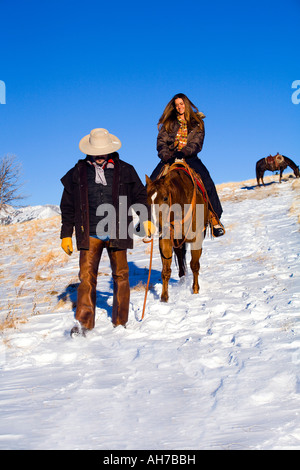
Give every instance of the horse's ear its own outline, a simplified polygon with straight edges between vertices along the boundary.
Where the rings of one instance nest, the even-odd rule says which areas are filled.
[[[146,175],[145,174],[146,184],[149,185],[152,183],[152,182],[150,178]]]

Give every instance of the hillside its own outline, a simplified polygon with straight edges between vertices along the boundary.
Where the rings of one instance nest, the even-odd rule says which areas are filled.
[[[0,226],[0,278],[1,282],[0,311],[0,372],[1,377],[0,426],[0,449],[163,449],[300,449],[300,395],[299,248],[300,180],[286,175],[280,185],[277,176],[265,177],[266,187],[257,188],[255,180],[222,184],[217,187],[223,206],[226,235],[218,240],[206,238],[201,260],[200,295],[191,295],[191,272],[183,281],[178,281],[177,268],[173,262],[169,304],[159,302],[161,263],[156,239],[150,288],[144,321],[140,321],[149,264],[149,246],[136,238],[134,249],[128,252],[130,271],[131,298],[128,328],[113,328],[111,322],[112,286],[108,256],[104,253],[98,276],[96,328],[85,338],[70,339],[69,333],[74,321],[74,307],[78,282],[78,251],[69,257],[59,248],[60,215]]]
[[[6,225],[26,222],[32,220],[37,220],[50,218],[60,214],[60,210],[58,206],[51,205],[39,206],[28,206],[17,208],[8,205],[4,205],[6,206],[0,210],[0,225]]]

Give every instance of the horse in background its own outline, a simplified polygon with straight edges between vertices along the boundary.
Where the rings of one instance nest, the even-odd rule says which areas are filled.
[[[256,166],[256,173],[257,183],[259,187],[261,182],[264,186],[263,175],[264,177],[264,172],[268,170],[272,172],[279,171],[280,173],[279,179],[279,183],[281,183],[283,171],[289,166],[294,172],[295,177],[300,177],[299,171],[299,167],[289,158],[278,153],[274,156],[269,156],[261,159],[257,161]]]
[[[161,302],[167,302],[169,298],[168,286],[171,275],[172,254],[174,250],[177,261],[180,278],[186,274],[186,243],[191,244],[191,257],[190,266],[193,273],[193,293],[199,293],[199,284],[198,280],[202,250],[202,243],[204,239],[208,222],[208,202],[204,186],[203,191],[199,189],[192,172],[186,162],[173,164],[153,182],[146,174],[148,204],[152,206],[152,213],[159,230],[159,247],[162,263],[162,279],[163,283],[161,297]]]

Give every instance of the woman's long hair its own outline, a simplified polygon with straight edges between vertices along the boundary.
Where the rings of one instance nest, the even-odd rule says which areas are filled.
[[[158,129],[163,125],[169,134],[172,123],[177,120],[177,113],[175,105],[175,99],[181,98],[185,105],[185,120],[186,118],[188,128],[192,127],[191,126],[191,121],[196,121],[200,127],[199,131],[203,127],[203,123],[202,118],[204,115],[200,115],[197,107],[191,102],[187,96],[182,93],[178,93],[171,99],[165,108],[162,115],[159,120],[158,125]]]

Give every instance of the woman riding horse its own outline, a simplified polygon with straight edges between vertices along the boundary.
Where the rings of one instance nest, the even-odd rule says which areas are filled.
[[[222,236],[225,232],[224,228],[220,221],[223,210],[214,184],[210,175],[207,169],[197,155],[201,151],[203,143],[205,132],[203,120],[204,114],[199,112],[196,106],[188,99],[186,95],[179,93],[174,96],[167,105],[158,123],[157,151],[161,161],[154,170],[150,177],[153,182],[158,177],[163,167],[167,163],[172,163],[177,159],[184,159],[192,169],[193,169],[200,175],[210,200],[211,208],[210,218],[213,234],[216,237]]]
[[[171,276],[172,254],[174,252],[178,262],[179,277],[185,276],[186,270],[185,257],[186,255],[186,243],[190,244],[191,259],[190,266],[193,273],[193,285],[192,287],[194,295],[199,293],[199,284],[198,280],[200,265],[200,259],[202,252],[202,243],[204,239],[208,222],[208,203],[204,187],[201,191],[197,189],[197,183],[194,177],[193,172],[185,163],[179,163],[175,162],[169,169],[168,173],[152,182],[146,175],[148,200],[148,204],[153,206],[156,221],[159,228],[159,245],[162,264],[162,277],[163,283],[161,297],[161,301],[167,302],[169,297],[168,290],[168,284]]]

